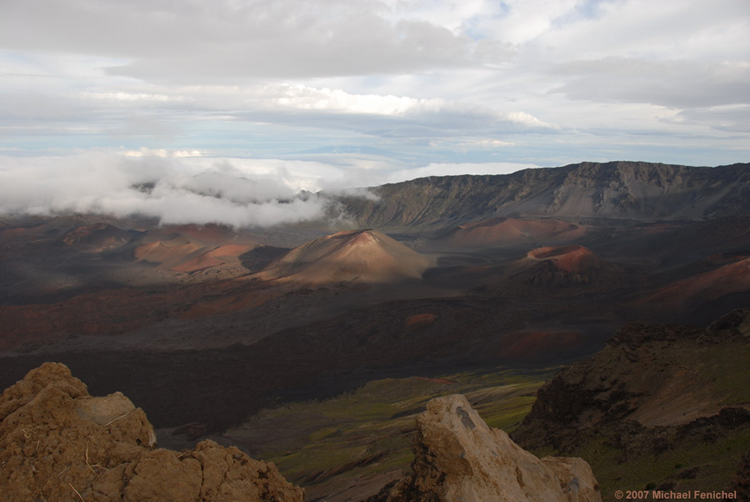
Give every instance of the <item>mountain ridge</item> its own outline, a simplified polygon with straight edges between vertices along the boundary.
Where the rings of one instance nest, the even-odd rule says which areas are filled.
[[[641,220],[703,220],[738,214],[750,213],[750,163],[713,167],[699,167],[639,162],[615,161],[604,163],[586,162],[553,168],[528,169],[505,175],[466,175],[423,178],[369,188],[378,200],[346,196],[337,197],[345,213],[363,227],[386,228],[398,227],[437,228],[496,217],[548,217],[581,219],[592,218]]]

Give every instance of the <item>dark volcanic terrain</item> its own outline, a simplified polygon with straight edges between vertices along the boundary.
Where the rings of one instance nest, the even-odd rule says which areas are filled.
[[[722,412],[727,397],[711,390],[680,408],[681,389],[700,389],[680,361],[662,360],[673,342],[690,354],[712,349],[711,336],[726,336],[726,331],[702,330],[727,312],[750,305],[750,164],[711,168],[625,162],[588,163],[495,176],[432,177],[369,189],[376,198],[332,197],[332,220],[298,228],[236,229],[214,225],[159,226],[157,222],[135,217],[123,221],[102,215],[0,216],[0,386],[4,389],[47,360],[63,362],[98,395],[121,391],[146,410],[156,428],[164,431],[182,427],[195,439],[239,426],[265,409],[356,393],[371,381],[417,378],[446,383],[446,375],[493,375],[506,370],[533,376],[597,353],[615,355],[604,373],[615,379],[622,369],[669,383],[672,394],[646,402],[590,396],[602,409],[586,417],[595,429],[608,413],[634,414],[638,427],[678,427]],[[529,419],[520,435],[529,447],[564,449],[581,438],[542,413],[546,389]],[[635,332],[658,332],[628,322],[697,324],[674,335],[654,334],[659,350],[652,355],[650,343],[638,345],[640,367],[625,364]],[[323,481],[302,468],[294,481],[312,486]],[[376,493],[380,486],[357,492],[355,488],[331,500]],[[346,468],[316,492],[323,497]],[[395,479],[394,464],[383,471]],[[268,455],[279,461],[279,451]]]

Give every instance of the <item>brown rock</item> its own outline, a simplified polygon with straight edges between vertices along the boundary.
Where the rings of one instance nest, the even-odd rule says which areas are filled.
[[[66,366],[56,363],[45,363],[5,391],[0,398],[0,457],[3,475],[0,479],[0,490],[5,500],[22,501],[44,500],[50,502],[80,500],[90,501],[155,502],[262,501],[279,500],[294,502],[303,501],[303,490],[287,482],[272,464],[254,460],[234,447],[224,448],[211,441],[203,441],[193,450],[178,452],[155,448],[156,436],[143,411],[120,392],[103,397],[90,397],[85,384],[73,377]]]
[[[489,428],[463,396],[455,395],[430,401],[425,412],[417,419],[418,432],[414,445],[416,456],[411,473],[369,500],[373,502],[409,502],[413,501],[432,502],[514,502],[518,501],[561,502],[601,501],[598,485],[591,469],[585,461],[575,458],[547,458],[540,460],[514,443],[504,431]]]

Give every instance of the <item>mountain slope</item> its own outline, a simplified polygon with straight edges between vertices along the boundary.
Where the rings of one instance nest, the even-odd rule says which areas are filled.
[[[548,216],[582,218],[605,218],[647,220],[698,220],[750,212],[750,163],[712,168],[632,162],[585,163],[556,168],[530,169],[507,175],[429,177],[401,183],[385,185],[371,189],[379,200],[349,197],[340,198],[348,215],[363,227],[436,227],[502,216]]]
[[[741,309],[725,315],[705,330],[696,326],[627,324],[607,342],[607,346],[595,356],[565,368],[539,390],[534,406],[514,435],[514,440],[527,449],[580,456],[590,462],[601,483],[605,501],[617,490],[652,489],[684,492],[690,490],[720,490],[727,487],[743,456],[750,448],[750,374],[746,366],[750,351],[750,309]]]
[[[488,247],[527,242],[563,242],[579,238],[585,234],[585,228],[571,223],[554,219],[541,219],[523,220],[514,218],[499,217],[475,222],[459,225],[434,241],[441,247],[461,249],[467,249]]]
[[[727,263],[709,271],[693,275],[684,279],[676,281],[659,288],[656,292],[638,299],[634,304],[644,312],[661,313],[669,312],[678,315],[705,304],[733,294],[747,294],[750,290],[750,257],[743,255],[728,258],[721,260],[722,256],[713,257],[716,262],[727,261]]]

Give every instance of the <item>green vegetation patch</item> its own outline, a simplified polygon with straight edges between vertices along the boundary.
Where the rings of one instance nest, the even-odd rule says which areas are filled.
[[[285,477],[295,483],[316,488],[316,493],[325,493],[327,488],[341,486],[357,478],[366,478],[389,472],[407,470],[413,458],[411,446],[415,431],[416,417],[433,397],[463,393],[490,426],[512,431],[530,410],[537,390],[551,374],[553,370],[530,375],[510,370],[499,369],[491,372],[462,373],[431,378],[414,377],[373,381],[356,390],[328,400],[293,403],[262,411],[241,427],[228,431],[227,435],[238,443],[245,445],[254,457],[274,462]]]
[[[617,500],[614,495],[616,491],[665,489],[680,492],[699,490],[704,491],[720,491],[728,487],[743,455],[750,450],[750,425],[745,425],[727,433],[718,439],[683,440],[672,444],[672,448],[659,455],[648,454],[624,456],[623,451],[613,446],[609,440],[602,436],[588,442],[579,449],[573,452],[571,456],[579,456],[590,464],[600,485],[604,502]]]

